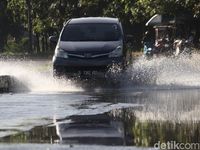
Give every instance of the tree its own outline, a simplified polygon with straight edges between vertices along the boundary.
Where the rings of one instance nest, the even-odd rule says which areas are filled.
[[[3,48],[6,43],[9,30],[9,19],[8,19],[9,17],[7,13],[7,1],[5,0],[1,0],[0,3],[0,11],[1,9],[0,14],[0,52],[4,51],[3,50]]]
[[[30,0],[26,0],[27,10],[28,25],[29,39],[29,53],[32,53],[33,51],[32,47],[33,43],[32,37],[34,37],[32,35],[33,31],[33,27],[32,12],[32,1]]]
[[[29,37],[29,52],[35,52],[33,53],[43,52],[47,52],[49,48],[48,36],[56,33],[58,34],[63,26],[64,22],[71,18],[81,17],[88,16],[100,16],[115,17],[119,18],[123,25],[126,33],[130,33],[135,35],[136,44],[140,43],[145,27],[146,21],[156,13],[163,14],[167,14],[177,16],[181,14],[191,15],[190,19],[194,17],[195,21],[194,23],[195,29],[200,35],[200,31],[199,27],[200,23],[200,2],[192,0],[188,0],[184,1],[180,0],[0,0],[0,48],[1,50],[6,43],[8,35],[14,37],[15,41],[20,41],[21,38],[25,37]]]

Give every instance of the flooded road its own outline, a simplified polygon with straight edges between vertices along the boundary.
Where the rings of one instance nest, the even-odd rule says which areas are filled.
[[[63,149],[63,145],[73,146],[78,144],[89,145],[103,145],[116,146],[120,149],[125,146],[130,146],[139,149],[143,147],[148,148],[153,148],[158,141],[166,143],[169,141],[174,141],[184,143],[199,143],[200,139],[200,80],[199,76],[200,66],[200,59],[196,55],[191,59],[171,59],[161,58],[154,60],[146,61],[141,58],[134,63],[122,74],[118,75],[115,71],[111,72],[114,85],[110,84],[110,80],[103,80],[99,82],[93,81],[80,82],[63,79],[53,79],[51,71],[51,61],[6,61],[0,62],[1,67],[0,75],[13,75],[22,83],[16,87],[22,92],[18,93],[0,94],[0,143],[0,149],[4,147],[16,147],[11,145],[19,143],[24,144],[20,149],[26,149],[26,144],[33,144],[32,147],[41,147],[37,149],[43,149],[42,144],[46,144],[51,147],[49,144],[58,144],[56,149]]]

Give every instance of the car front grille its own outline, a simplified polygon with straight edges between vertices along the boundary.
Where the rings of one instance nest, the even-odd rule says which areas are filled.
[[[68,52],[68,57],[71,58],[87,59],[91,59],[104,58],[108,58],[109,54],[108,52],[104,53],[93,52],[89,53],[91,52],[80,52],[74,53]]]

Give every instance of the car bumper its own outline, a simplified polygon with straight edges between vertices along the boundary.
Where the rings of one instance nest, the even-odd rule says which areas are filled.
[[[108,67],[112,65],[113,64],[122,64],[123,57],[112,58],[102,59],[101,58],[97,59],[77,59],[67,58],[69,59],[54,57],[53,60],[53,65],[55,69],[61,69],[67,72],[88,71],[86,70],[93,71],[104,71],[108,69]]]

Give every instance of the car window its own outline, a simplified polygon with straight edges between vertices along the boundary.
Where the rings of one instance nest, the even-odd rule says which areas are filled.
[[[117,41],[121,38],[121,34],[119,26],[116,24],[96,24],[92,23],[94,24],[70,24],[66,26],[63,32],[61,37],[61,41]]]

